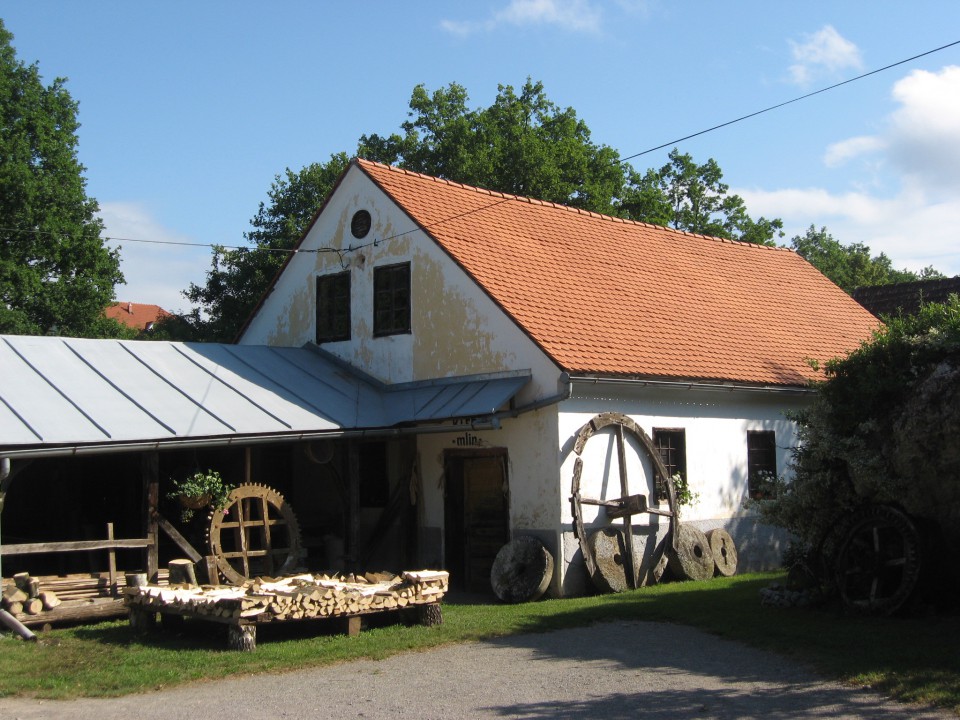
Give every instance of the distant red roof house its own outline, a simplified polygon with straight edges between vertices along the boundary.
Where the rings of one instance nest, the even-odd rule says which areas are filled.
[[[149,331],[158,320],[172,316],[169,312],[157,305],[126,302],[118,302],[107,307],[104,312],[107,317],[114,319],[127,326],[144,331]]]

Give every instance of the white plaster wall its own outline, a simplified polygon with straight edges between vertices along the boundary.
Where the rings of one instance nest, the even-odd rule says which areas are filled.
[[[743,506],[747,491],[747,430],[772,430],[776,432],[778,472],[788,474],[791,449],[797,442],[796,427],[784,413],[802,408],[808,397],[794,393],[760,393],[730,390],[667,389],[626,385],[597,386],[589,391],[577,384],[572,399],[561,404],[558,420],[561,488],[564,559],[561,582],[565,595],[588,590],[577,539],[572,534],[573,515],[569,501],[575,458],[572,446],[581,427],[599,412],[620,412],[629,416],[652,438],[653,428],[685,429],[687,474],[691,490],[700,496],[696,504],[682,508],[682,519],[706,529],[721,526],[734,532],[745,568],[767,565],[778,549],[767,547],[777,532],[758,527],[756,512]],[[601,499],[613,499],[621,496],[619,461],[613,429],[608,428],[589,439],[582,454],[581,495]],[[626,457],[629,494],[641,493],[653,500],[653,472],[645,453],[637,442],[628,439]],[[640,515],[632,518],[637,534],[662,537],[667,523],[653,516]],[[584,505],[583,512],[587,530],[608,524],[599,507]]]
[[[511,537],[532,533],[541,539],[559,562],[560,548],[562,489],[557,480],[560,472],[559,461],[555,448],[557,433],[556,405],[503,420],[500,430],[475,431],[465,429],[461,432],[423,435],[418,438],[423,487],[423,525],[438,529],[441,539],[444,525],[444,451],[492,448],[503,448],[507,450],[510,528]],[[557,584],[561,575],[556,574]]]
[[[351,167],[296,253],[244,334],[240,343],[298,347],[315,339],[315,292],[317,274],[351,271],[351,340],[324,344],[323,348],[384,382],[393,383],[519,369],[531,369],[534,378],[517,399],[521,403],[557,392],[558,368],[425,233],[415,229],[413,222],[358,167]],[[373,267],[402,262],[411,262],[411,334],[373,338]],[[371,212],[373,228],[361,241],[352,236],[349,228],[352,215],[361,208]],[[326,248],[341,252],[309,252]],[[376,238],[377,246],[368,245]]]

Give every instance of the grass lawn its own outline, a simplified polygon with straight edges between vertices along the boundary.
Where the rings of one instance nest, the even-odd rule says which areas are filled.
[[[26,643],[7,637],[0,642],[0,695],[23,695],[50,698],[122,695],[235,674],[274,671],[328,664],[356,658],[381,658],[395,653],[522,632],[542,632],[611,620],[667,621],[696,627],[715,635],[785,654],[808,664],[829,678],[870,686],[880,692],[908,702],[929,702],[960,712],[960,618],[956,614],[916,618],[860,618],[841,615],[837,609],[787,610],[759,606],[759,590],[780,576],[773,574],[754,574],[701,582],[674,583],[620,594],[512,605],[494,604],[445,604],[443,625],[431,628],[397,625],[365,629],[359,637],[323,634],[323,623],[260,627],[256,652],[244,653],[226,651],[224,627],[210,623],[188,622],[179,633],[159,632],[143,638],[134,637],[125,620],[56,630],[41,634],[40,643]]]

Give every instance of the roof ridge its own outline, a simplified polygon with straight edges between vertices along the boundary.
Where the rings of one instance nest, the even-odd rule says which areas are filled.
[[[683,236],[760,249],[793,252],[790,247],[764,245],[741,240],[735,240],[658,225],[652,223],[619,217],[549,201],[491,190],[434,176],[384,163],[356,157],[355,161],[361,165],[373,166],[405,175],[507,200],[511,200],[558,209],[607,221],[615,222],[679,234]]]

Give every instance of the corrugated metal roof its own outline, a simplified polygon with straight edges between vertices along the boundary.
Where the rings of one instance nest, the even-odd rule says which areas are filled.
[[[29,336],[0,336],[0,455],[50,451],[56,447],[70,447],[148,443],[169,444],[206,438],[247,438],[260,436],[332,433],[393,428],[402,425],[488,415],[500,408],[530,379],[529,371],[385,386],[373,381],[316,349],[150,341],[101,340]]]

